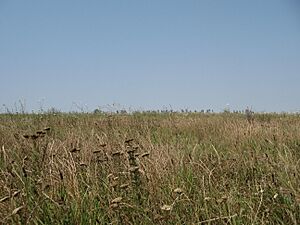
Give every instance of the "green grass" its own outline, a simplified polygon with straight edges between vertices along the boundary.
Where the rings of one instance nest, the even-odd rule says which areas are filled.
[[[235,224],[300,224],[300,116],[281,114],[256,114],[254,120],[251,124],[244,115],[227,113],[218,114],[184,113],[137,113],[132,115],[70,114],[56,113],[58,114],[0,114],[0,223],[7,224]],[[36,131],[44,131],[46,134],[36,135]],[[51,130],[43,130],[47,126]],[[134,139],[128,143],[124,142]]]

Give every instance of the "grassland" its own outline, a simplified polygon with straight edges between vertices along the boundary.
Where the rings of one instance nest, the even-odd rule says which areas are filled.
[[[185,113],[137,113],[133,115],[59,114],[0,114],[0,223],[7,224],[296,224],[300,224],[300,115],[268,114],[254,115],[254,121],[248,121],[245,115],[228,113],[215,114]]]

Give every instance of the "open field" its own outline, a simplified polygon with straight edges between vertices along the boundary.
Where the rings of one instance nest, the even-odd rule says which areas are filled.
[[[131,115],[74,114],[17,115],[7,114],[0,115],[0,223],[7,224],[296,224],[300,224],[300,115],[286,115],[256,114],[251,124],[243,114],[224,113],[220,114],[182,113],[138,113]]]

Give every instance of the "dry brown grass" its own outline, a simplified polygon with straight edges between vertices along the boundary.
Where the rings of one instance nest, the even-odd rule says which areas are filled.
[[[251,124],[243,114],[169,114],[102,115],[84,114],[0,115],[0,223],[9,224],[205,224],[300,224],[300,214],[300,119],[299,115],[255,115]]]

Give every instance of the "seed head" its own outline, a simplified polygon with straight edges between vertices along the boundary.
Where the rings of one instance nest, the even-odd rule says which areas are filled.
[[[0,199],[0,203],[4,202],[9,199],[9,196],[5,196],[7,197],[2,197],[4,198]]]
[[[121,155],[121,152],[119,151],[112,153],[112,156],[117,156]]]
[[[139,170],[139,168],[140,167],[137,166],[129,168],[130,173],[131,172],[135,172]]]
[[[39,135],[45,135],[47,133],[44,131],[37,131],[36,134]]]
[[[123,198],[122,197],[118,197],[114,199],[111,201],[111,204],[117,204],[121,203],[121,202]]]
[[[184,191],[180,188],[176,188],[173,192],[177,194],[182,194],[183,192]]]
[[[74,153],[80,151],[80,148],[75,148],[77,147],[74,148],[69,152]]]
[[[130,185],[128,184],[123,184],[121,185],[120,186],[121,189],[125,189]]]
[[[172,205],[163,205],[161,208],[161,210],[166,211],[171,211],[172,209]]]
[[[14,209],[11,215],[13,215],[17,214],[20,210],[24,208],[24,206],[19,206],[21,207],[16,207],[18,208]]]
[[[150,153],[148,152],[144,153],[140,156],[142,157],[146,157],[150,155]]]
[[[125,140],[126,145],[127,144],[130,144],[134,139],[129,139]]]

